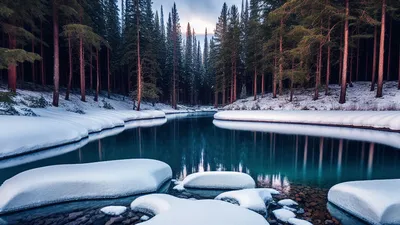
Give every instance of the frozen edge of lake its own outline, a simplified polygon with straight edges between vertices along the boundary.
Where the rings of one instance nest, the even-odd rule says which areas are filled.
[[[227,111],[219,112],[213,116],[217,120],[229,121],[252,122],[282,123],[287,124],[318,125],[331,126],[346,127],[381,130],[400,132],[400,111],[298,111],[294,111]]]

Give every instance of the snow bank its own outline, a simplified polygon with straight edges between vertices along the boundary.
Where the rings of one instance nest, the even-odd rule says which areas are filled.
[[[107,215],[114,216],[118,216],[126,212],[127,208],[128,207],[122,206],[109,206],[102,208],[100,211]]]
[[[347,182],[336,185],[329,190],[328,197],[329,202],[330,202],[347,212],[371,224],[400,224],[400,197],[399,193],[400,187],[400,179],[395,179],[391,180],[383,180],[361,181]]]
[[[308,222],[308,221],[295,218],[290,218],[287,222],[291,225],[312,225],[312,223]]]
[[[358,127],[380,129],[387,129],[396,131],[400,131],[400,111],[386,111],[382,112],[374,111],[223,111],[225,112],[220,112],[214,115],[214,118],[218,120],[254,122],[269,122],[282,123],[303,124],[322,125],[341,126]]]
[[[236,172],[226,172],[217,171],[215,172],[207,172],[195,173],[191,174],[184,179],[181,184],[182,184],[184,188],[201,189],[206,189],[229,190],[234,190],[250,188],[255,188],[255,182],[248,174]]]
[[[282,206],[289,206],[287,207],[293,206],[297,206],[298,204],[298,203],[290,199],[284,199],[279,201],[278,200],[278,204]]]
[[[269,132],[278,133],[282,134],[299,135],[322,137],[353,140],[370,142],[388,145],[396,148],[400,148],[400,133],[373,130],[369,129],[365,129],[340,127],[313,125],[294,124],[272,123],[246,122],[235,122],[218,120],[214,120],[213,123],[217,127],[225,129],[250,131]]]
[[[62,120],[56,120],[48,118],[29,117],[19,116],[20,117],[12,116],[0,116],[0,123],[1,127],[0,132],[0,141],[1,145],[0,152],[0,159],[3,158],[22,154],[35,151],[37,150],[66,144],[79,141],[88,137],[88,133],[87,129],[69,123]]]
[[[271,212],[273,213],[273,214],[277,219],[277,220],[287,223],[289,219],[294,218],[297,216],[291,211],[284,209],[278,209]]]
[[[222,201],[212,200],[202,200],[192,201],[194,200],[181,199],[171,196],[163,194],[153,194],[140,197],[133,201],[131,205],[131,210],[152,215],[154,215],[154,217],[147,221],[142,223],[144,225],[202,225],[219,225],[223,224],[236,225],[245,225],[249,224],[254,225],[269,225],[269,223],[260,215],[249,210]]]
[[[71,165],[59,165],[39,168],[23,172],[5,181],[0,188],[0,213],[4,213],[27,209],[45,205],[69,201],[88,199],[114,198],[155,192],[167,181],[172,178],[172,170],[168,165],[160,161],[144,159],[133,159],[129,160],[123,160]]]
[[[264,215],[267,213],[267,206],[271,201],[272,203],[273,199],[271,193],[276,193],[276,190],[265,189],[261,188],[262,189],[247,189],[235,191],[225,192],[219,195],[214,199],[219,200],[233,200],[239,203],[240,206],[251,210],[261,214]]]

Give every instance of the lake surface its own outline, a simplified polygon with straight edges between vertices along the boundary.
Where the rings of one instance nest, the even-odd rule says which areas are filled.
[[[0,183],[18,173],[30,169],[48,165],[81,163],[134,158],[148,158],[161,160],[171,165],[175,179],[182,179],[189,174],[194,172],[219,170],[238,171],[249,173],[258,183],[268,184],[273,187],[289,186],[293,184],[301,184],[313,187],[328,188],[338,183],[351,180],[400,178],[399,166],[400,154],[399,149],[381,144],[340,139],[294,135],[288,135],[263,132],[242,131],[223,129],[213,126],[213,116],[175,119],[170,119],[166,124],[157,127],[132,129],[117,135],[94,141],[75,151],[62,155],[10,168],[0,169]]]

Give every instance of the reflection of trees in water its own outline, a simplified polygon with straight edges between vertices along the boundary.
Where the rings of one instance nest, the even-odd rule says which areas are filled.
[[[89,161],[123,159],[128,158],[150,158],[162,160],[171,166],[176,178],[183,178],[188,174],[196,172],[222,170],[239,171],[248,173],[260,182],[268,182],[270,186],[277,185],[285,186],[286,183],[293,182],[309,183],[317,185],[330,185],[341,181],[380,178],[391,178],[396,177],[394,168],[397,168],[396,162],[400,157],[398,151],[390,147],[361,142],[326,138],[239,131],[220,129],[212,125],[211,118],[193,118],[185,120],[173,120],[160,127],[135,129],[124,132],[114,137],[110,137],[84,147],[81,158],[83,162]]]

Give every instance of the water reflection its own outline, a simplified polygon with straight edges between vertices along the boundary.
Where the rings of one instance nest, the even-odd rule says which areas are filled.
[[[238,171],[248,173],[259,183],[289,191],[291,183],[299,183],[322,187],[329,187],[337,183],[350,180],[371,179],[400,178],[400,172],[396,170],[400,154],[398,149],[379,144],[326,137],[319,137],[295,135],[286,135],[269,132],[257,132],[222,129],[212,125],[212,118],[189,118],[169,121],[161,127],[140,128],[126,131],[118,135],[92,142],[76,151],[63,155],[11,168],[0,170],[0,182],[22,171],[41,166],[66,163],[79,163],[134,158],[149,158],[161,160],[169,164],[172,168],[175,178],[181,180],[189,174],[197,172],[223,170]]]

